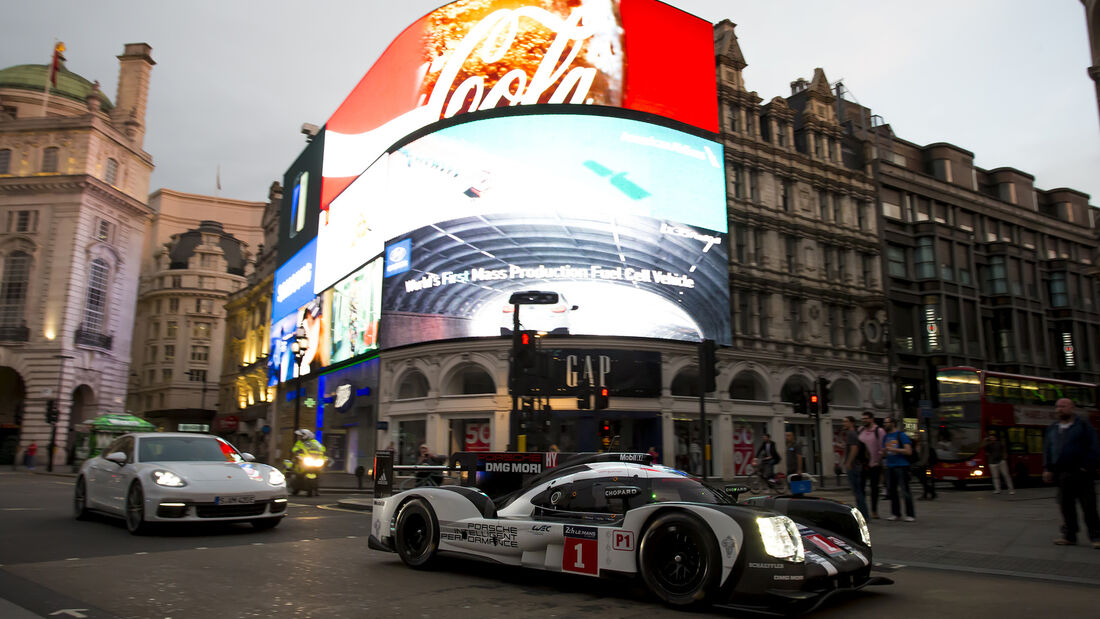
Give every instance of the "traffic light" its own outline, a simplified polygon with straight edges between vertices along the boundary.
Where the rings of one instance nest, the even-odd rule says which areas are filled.
[[[538,346],[537,331],[519,331],[513,337],[513,347],[510,368],[510,393],[514,396],[522,396],[543,393],[544,389],[544,379],[548,369],[548,365],[544,355],[539,353]]]
[[[59,408],[57,400],[51,399],[47,401],[46,421],[50,424],[55,424],[59,419]]]
[[[536,332],[532,331],[520,331],[515,352],[517,368],[525,369],[535,368],[537,355],[537,343]]]
[[[820,400],[818,394],[815,392],[811,392],[809,396],[808,407],[808,411],[810,415],[818,415],[819,413]]]
[[[591,400],[591,388],[587,380],[585,380],[577,387],[577,410],[584,410],[591,409],[592,405]]]
[[[699,343],[699,355],[700,373],[702,384],[702,392],[707,393],[716,391],[716,378],[718,372],[716,354],[717,346],[715,340],[705,339]]]
[[[594,402],[592,408],[596,410],[599,410],[608,408],[609,402],[609,388],[600,386],[596,388]]]
[[[818,377],[819,413],[824,416],[828,413],[828,405],[830,398],[831,400],[828,384],[829,386],[830,381],[823,377]]]
[[[803,415],[808,414],[807,405],[807,398],[805,392],[800,391],[799,393],[795,395],[792,403],[794,414]]]

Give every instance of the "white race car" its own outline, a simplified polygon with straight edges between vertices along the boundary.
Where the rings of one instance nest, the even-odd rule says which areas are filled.
[[[157,433],[131,433],[120,436],[97,456],[83,462],[74,487],[74,516],[83,520],[91,509],[123,517],[130,532],[138,535],[147,531],[151,523],[175,522],[248,521],[257,529],[274,528],[286,514],[287,491],[283,474],[272,466],[255,462],[251,454],[238,452],[232,445],[217,436],[191,433]]]
[[[892,583],[890,579],[873,575],[870,530],[857,510],[841,503],[816,498],[764,497],[738,502],[733,494],[744,488],[717,489],[674,469],[649,463],[647,454],[579,454],[565,458],[554,468],[545,469],[529,462],[495,464],[478,470],[501,470],[532,466],[542,471],[522,488],[495,501],[475,488],[458,486],[416,488],[374,501],[369,547],[397,553],[407,566],[419,569],[431,566],[442,553],[510,565],[599,577],[639,577],[654,595],[672,607],[712,604],[735,609],[780,610],[790,613],[809,612],[833,593],[858,590],[868,585]],[[510,458],[536,454],[501,454]]]

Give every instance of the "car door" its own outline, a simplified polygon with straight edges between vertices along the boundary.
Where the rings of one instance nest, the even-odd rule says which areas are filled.
[[[579,479],[550,487],[532,499],[534,527],[541,526],[554,533],[554,543],[561,544],[560,564],[546,568],[597,577],[600,565],[604,558],[600,555],[611,551],[600,542],[602,529],[620,529],[625,512],[631,508],[630,502],[640,493],[636,479],[623,479],[617,476]],[[632,541],[629,550],[634,550]]]
[[[105,455],[119,450],[123,438],[117,438],[98,454],[90,460],[85,470],[85,485],[89,507],[102,508],[107,507],[108,487],[111,479],[118,465],[105,459]]]
[[[126,455],[126,462],[122,465],[109,461],[105,461],[107,465],[114,468],[109,469],[109,477],[105,483],[106,494],[104,507],[117,513],[125,513],[125,498],[129,485],[129,481],[133,478],[134,470],[134,447],[135,439],[131,436],[125,436],[120,438],[114,451],[121,452]]]

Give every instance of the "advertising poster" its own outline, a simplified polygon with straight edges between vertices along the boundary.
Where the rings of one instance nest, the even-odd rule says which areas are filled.
[[[414,131],[439,120],[471,111],[530,104],[564,104],[626,108],[673,118],[712,133],[719,131],[712,24],[674,7],[652,0],[464,0],[443,6],[410,25],[389,46],[327,122],[323,164],[322,209],[393,144]]]
[[[329,316],[332,342],[331,362],[339,362],[379,348],[379,323],[381,316],[381,298],[382,260],[377,258],[335,285],[332,292],[332,308]]]
[[[268,364],[269,382],[272,385],[292,379],[299,375],[304,376],[320,370],[331,363],[331,329],[327,322],[327,315],[331,311],[332,293],[330,291],[315,297],[292,314],[274,322],[270,331],[270,348]],[[296,362],[292,347],[299,325],[303,328],[304,352],[299,372],[295,372]]]
[[[557,333],[647,337],[695,341],[707,338],[729,344],[728,256],[722,148],[716,143],[689,133],[624,118],[562,114],[486,118],[450,127],[408,143],[382,159],[333,202],[318,231],[317,285],[324,285],[328,275],[382,253],[400,258],[401,266],[385,264],[382,310],[386,325],[382,345],[389,347],[436,339],[499,335],[510,332],[512,319],[508,298],[512,292],[535,289],[559,293],[558,305],[521,307],[523,328]]]

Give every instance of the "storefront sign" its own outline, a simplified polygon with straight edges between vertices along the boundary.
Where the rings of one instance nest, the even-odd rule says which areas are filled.
[[[465,428],[466,428],[464,450],[472,452],[485,452],[489,451],[491,442],[491,424],[487,422],[482,423],[466,423]]]
[[[611,396],[642,397],[660,397],[661,355],[657,352],[613,350],[573,349],[552,349],[545,351],[549,354],[552,382],[551,392],[560,395],[572,395],[582,385],[587,383],[595,387],[607,387]]]

